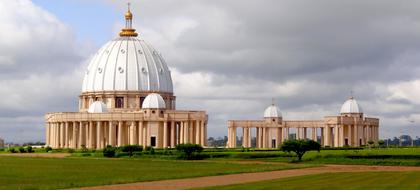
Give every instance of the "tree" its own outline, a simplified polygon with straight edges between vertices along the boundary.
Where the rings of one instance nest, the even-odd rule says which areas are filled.
[[[374,141],[370,140],[368,141],[369,147],[370,149],[374,143]]]
[[[383,147],[383,146],[385,143],[385,141],[383,140],[379,140],[378,143],[379,146],[382,147]]]
[[[120,150],[123,152],[129,153],[128,154],[130,157],[133,156],[134,151],[135,152],[141,152],[143,150],[143,146],[137,145],[128,145],[120,147]]]
[[[117,148],[110,146],[112,145],[107,145],[107,146],[104,150],[103,148],[103,153],[104,157],[109,157],[107,158],[115,157],[116,149]]]
[[[300,162],[303,156],[307,151],[314,150],[320,151],[321,146],[319,143],[312,140],[296,140],[292,139],[294,140],[288,140],[283,143],[280,149],[281,150],[285,152],[292,152],[296,153],[298,159]]]
[[[47,152],[52,151],[52,148],[50,146],[46,146],[48,147],[45,147],[45,151]]]
[[[203,147],[201,145],[197,144],[193,144],[187,143],[189,144],[178,144],[176,147],[176,148],[178,151],[183,153],[184,160],[185,159],[191,160],[194,159],[195,153],[199,153],[203,151]]]

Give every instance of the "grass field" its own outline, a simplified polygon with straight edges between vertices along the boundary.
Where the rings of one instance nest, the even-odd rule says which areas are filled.
[[[97,185],[123,183],[143,181],[147,181],[167,179],[217,175],[247,172],[255,172],[286,169],[304,167],[308,166],[301,164],[297,165],[291,164],[238,164],[221,162],[195,161],[160,160],[144,159],[117,159],[95,158],[29,158],[0,156],[0,189],[51,189]]]
[[[338,173],[322,174],[303,176],[286,178],[275,180],[263,181],[254,183],[250,183],[203,188],[201,190],[248,190],[276,189],[287,190],[321,190],[326,189],[359,190],[369,190],[367,189],[383,190],[394,189],[392,190],[403,189],[420,189],[420,172],[369,172],[365,173]]]
[[[322,150],[319,152],[315,151],[311,151],[306,153],[303,158],[304,163],[323,164],[347,164],[370,165],[395,165],[416,166],[420,166],[420,148],[384,148],[382,149],[374,149],[352,150]],[[285,155],[287,154],[281,155],[280,153],[279,157],[263,158],[259,159],[262,160],[268,161],[289,162],[294,160],[296,158]]]

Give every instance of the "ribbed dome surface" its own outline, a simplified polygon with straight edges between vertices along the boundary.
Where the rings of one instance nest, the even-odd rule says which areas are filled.
[[[106,104],[101,101],[96,101],[94,102],[89,106],[88,113],[103,113],[108,112],[108,110],[106,106]]]
[[[144,91],[173,92],[173,86],[170,72],[165,62],[159,53],[151,46],[142,39],[137,37],[120,37],[109,42],[102,47],[92,58],[84,77],[83,83],[82,92],[105,91]]]
[[[264,112],[264,118],[277,118],[282,117],[282,115],[279,108],[278,107],[274,105],[270,105],[269,108],[268,106]]]
[[[361,107],[353,97],[352,97],[349,99],[342,105],[340,113],[342,114],[351,113],[363,113],[363,111]]]
[[[166,108],[166,106],[165,102],[162,97],[162,96],[156,93],[152,93],[148,95],[147,95],[143,102],[142,107],[144,109],[162,109]]]

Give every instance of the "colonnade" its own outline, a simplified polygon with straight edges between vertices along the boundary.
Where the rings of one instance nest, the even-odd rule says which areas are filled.
[[[81,148],[85,146],[90,149],[100,149],[104,148],[108,145],[114,146],[135,145],[139,145],[152,146],[158,148],[174,147],[178,144],[188,143],[199,144],[205,147],[207,132],[205,121],[201,120],[188,120],[186,121],[78,121],[56,122],[48,122],[46,128],[46,144],[54,148]]]
[[[250,127],[228,126],[228,142],[227,146],[230,148],[238,147],[237,142],[238,135],[237,134],[238,129],[242,129],[242,147],[252,147],[251,142],[252,136],[252,129],[255,128],[256,148],[278,148],[286,140],[292,137],[290,132],[291,128],[295,130],[295,134],[294,139],[310,139],[318,142],[323,146],[335,147],[348,146],[360,146],[365,145],[370,141],[377,142],[379,139],[379,133],[378,126],[370,125],[326,125],[323,127],[266,127],[268,126],[260,127]]]

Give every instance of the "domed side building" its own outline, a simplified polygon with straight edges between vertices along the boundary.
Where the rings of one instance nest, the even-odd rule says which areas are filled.
[[[159,52],[141,38],[132,27],[133,16],[129,8],[125,16],[126,25],[117,38],[107,43],[92,57],[84,76],[81,95],[79,97],[79,112],[63,112],[47,113],[45,117],[46,123],[46,145],[56,148],[80,148],[84,146],[91,149],[101,149],[108,145],[117,146],[132,145],[136,144],[146,146],[150,146],[158,148],[173,147],[181,143],[193,143],[205,146],[208,116],[205,111],[186,111],[176,110],[176,98],[173,92],[173,85],[170,70]]]
[[[354,97],[351,97],[342,105],[339,116],[327,116],[322,120],[283,120],[281,112],[277,106],[273,104],[266,108],[264,112],[264,119],[260,120],[230,120],[227,122],[228,128],[228,142],[227,147],[232,148],[237,147],[238,129],[242,130],[242,147],[270,148],[276,148],[280,147],[281,143],[288,139],[311,139],[317,141],[322,145],[326,147],[359,146],[367,145],[369,141],[377,142],[379,139],[379,118],[369,118],[364,116],[362,109]],[[257,139],[254,145],[251,140],[254,137]]]

